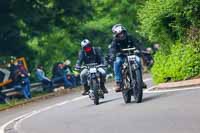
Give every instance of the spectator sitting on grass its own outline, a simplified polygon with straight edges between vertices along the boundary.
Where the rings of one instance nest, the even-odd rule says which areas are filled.
[[[77,86],[76,85],[76,80],[72,70],[71,65],[70,67],[71,61],[70,60],[66,60],[64,63],[64,67],[63,68],[68,80],[73,84],[73,87]]]
[[[63,63],[59,62],[60,63],[56,63],[56,65],[54,65],[53,69],[52,73],[53,71],[53,75],[52,79],[53,83],[64,83],[64,87],[67,88],[72,88],[73,87],[72,83],[68,80],[66,75],[65,74],[63,67],[64,67]]]
[[[26,99],[30,99],[32,96],[31,97],[30,86],[30,81],[28,76],[28,72],[21,66],[23,64],[18,64],[18,69],[15,71],[13,79],[13,87],[17,90],[21,91],[24,96]]]
[[[79,71],[75,70],[73,70],[73,73],[75,77],[76,86],[80,86],[81,84],[80,75]]]
[[[45,75],[45,71],[44,73],[43,66],[42,65],[38,65],[36,70],[36,74],[35,72],[37,79],[41,82],[42,82],[43,85],[47,86],[47,91],[52,91],[53,89],[53,84],[51,80],[47,77]]]

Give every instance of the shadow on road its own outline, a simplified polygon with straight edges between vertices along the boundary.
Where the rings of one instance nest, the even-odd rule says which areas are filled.
[[[175,93],[172,92],[170,93],[162,93],[158,94],[154,95],[156,94],[151,95],[147,95],[143,96],[142,104],[143,103],[145,103],[146,102],[155,100],[163,98],[167,98],[167,97],[177,94],[174,92]],[[132,102],[130,103],[135,103],[133,96],[132,98]]]
[[[145,97],[144,97],[142,102],[146,102],[151,101],[157,99],[158,99],[164,96],[166,94],[156,94],[158,95],[153,95]]]
[[[121,99],[121,97],[117,97],[117,98],[112,99],[100,102],[100,104],[106,103],[118,100],[119,99]]]
[[[103,100],[105,101],[100,100],[99,105],[94,105],[93,101],[90,100],[89,103],[91,104],[84,106],[84,108],[96,106],[102,105],[106,103],[107,103],[121,99],[121,97],[118,97],[116,98],[111,99],[107,100]]]
[[[158,99],[166,95],[164,94],[156,94],[158,95],[154,95],[146,96],[144,97],[143,95],[143,98],[142,103],[143,103],[154,100]],[[137,104],[134,99],[134,97],[131,97],[131,103],[129,104]]]

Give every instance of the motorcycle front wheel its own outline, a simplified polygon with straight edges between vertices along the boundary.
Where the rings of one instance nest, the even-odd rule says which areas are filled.
[[[130,76],[127,71],[125,73],[124,71],[123,82],[121,86],[122,88],[122,95],[125,103],[130,103],[131,102],[131,98],[132,92],[130,89],[130,86],[131,80]]]
[[[98,89],[98,85],[95,79],[93,79],[92,82],[92,87],[94,95],[93,93],[94,97],[94,99],[93,100],[95,105],[98,105],[99,104],[99,100]]]
[[[134,86],[133,89],[133,95],[136,102],[137,103],[141,103],[142,101],[143,94],[142,81],[142,77],[141,73],[139,69],[137,69],[134,71],[135,75],[135,85],[132,86]]]

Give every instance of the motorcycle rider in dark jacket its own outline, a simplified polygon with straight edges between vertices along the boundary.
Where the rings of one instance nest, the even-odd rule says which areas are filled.
[[[85,64],[96,63],[99,64],[97,65],[104,64],[104,57],[103,57],[101,49],[98,47],[92,47],[92,46],[91,42],[87,39],[85,39],[81,42],[81,46],[82,48],[79,53],[79,57],[76,64],[76,68],[79,69],[83,63]],[[84,84],[84,92],[83,90],[82,95],[87,95],[89,90],[89,87],[87,83],[87,77],[88,71],[87,69],[83,69],[80,74],[81,82],[83,86]],[[104,93],[108,93],[107,88],[106,90],[104,83],[105,85],[106,71],[102,68],[98,68],[98,70],[100,73],[101,78],[100,79],[100,86]]]
[[[135,47],[138,51],[137,50],[138,55],[136,59],[136,60],[140,66],[141,74],[142,76],[142,68],[140,56],[141,56],[139,49],[140,51],[140,49],[136,40],[134,40],[132,36],[128,35],[127,31],[124,26],[120,25],[122,24],[117,24],[112,27],[112,31],[114,35],[113,34],[113,38],[110,49],[110,62],[114,62],[113,66],[114,68],[114,72],[116,85],[114,89],[115,89],[116,93],[117,92],[121,91],[120,86],[122,80],[122,76],[121,71],[120,69],[124,61],[124,56],[122,50],[123,49]],[[143,87],[146,88],[146,85],[143,81]]]

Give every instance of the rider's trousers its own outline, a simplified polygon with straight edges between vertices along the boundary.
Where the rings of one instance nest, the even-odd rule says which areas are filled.
[[[121,82],[122,80],[121,67],[124,62],[124,58],[126,57],[121,56],[120,57],[116,57],[116,60],[114,62],[114,66],[113,64],[114,68],[115,80],[117,82]],[[136,62],[139,64],[140,68],[142,68],[141,61],[139,57],[137,55],[136,57]],[[143,69],[139,69],[141,70]]]
[[[83,69],[80,74],[81,84],[83,85],[87,83],[87,81],[88,69]],[[102,68],[98,68],[97,71],[100,72],[102,79],[105,79],[106,77],[106,71]]]

